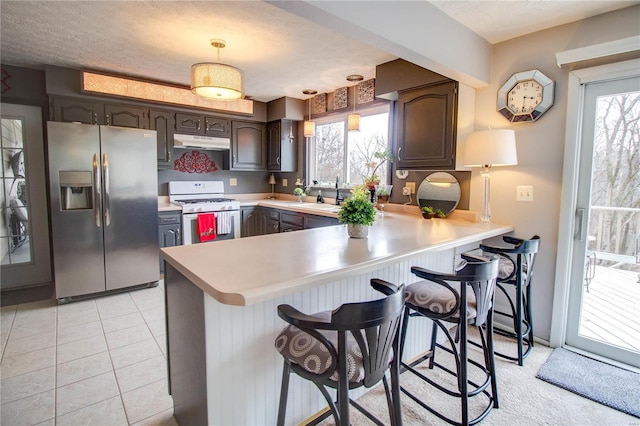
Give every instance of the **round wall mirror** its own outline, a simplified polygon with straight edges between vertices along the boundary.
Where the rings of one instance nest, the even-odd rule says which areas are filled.
[[[445,172],[436,172],[427,176],[420,185],[417,193],[418,203],[420,208],[427,206],[442,210],[447,216],[456,208],[459,202],[461,193],[459,183],[453,175]]]

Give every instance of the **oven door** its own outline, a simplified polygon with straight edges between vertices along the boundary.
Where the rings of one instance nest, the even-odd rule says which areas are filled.
[[[197,220],[198,214],[184,214],[182,218],[183,245],[187,245],[201,243],[198,232],[198,224]],[[236,210],[237,211],[231,211],[231,232],[224,234],[217,234],[215,240],[207,241],[208,242],[213,242],[232,239],[236,238],[240,238],[240,212]]]

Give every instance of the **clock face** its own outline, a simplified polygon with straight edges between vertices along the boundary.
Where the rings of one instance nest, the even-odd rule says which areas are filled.
[[[522,114],[530,114],[542,101],[542,86],[534,80],[528,80],[516,84],[508,93],[508,105],[512,112],[517,115]]]
[[[497,102],[497,110],[507,119],[512,122],[531,122],[536,120],[553,105],[554,99],[554,82],[538,70],[530,70],[513,74],[502,86],[498,91]]]

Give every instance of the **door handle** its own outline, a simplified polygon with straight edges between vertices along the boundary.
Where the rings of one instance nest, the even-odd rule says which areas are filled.
[[[103,153],[103,162],[102,166],[103,172],[103,181],[104,189],[103,193],[104,215],[104,221],[105,227],[110,225],[110,197],[109,174],[109,167],[107,153]]]
[[[100,186],[100,181],[98,159],[98,154],[94,152],[93,161],[93,171],[94,175],[93,192],[93,206],[95,221],[97,227],[101,227],[100,201],[101,197]]]
[[[576,230],[573,238],[579,241],[584,241],[585,236],[584,235],[585,224],[586,218],[586,208],[577,208],[576,211]]]

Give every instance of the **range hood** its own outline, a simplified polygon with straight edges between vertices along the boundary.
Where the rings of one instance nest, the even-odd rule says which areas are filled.
[[[230,139],[217,137],[193,135],[181,134],[174,134],[174,148],[186,149],[195,148],[206,150],[226,150],[230,149]]]

